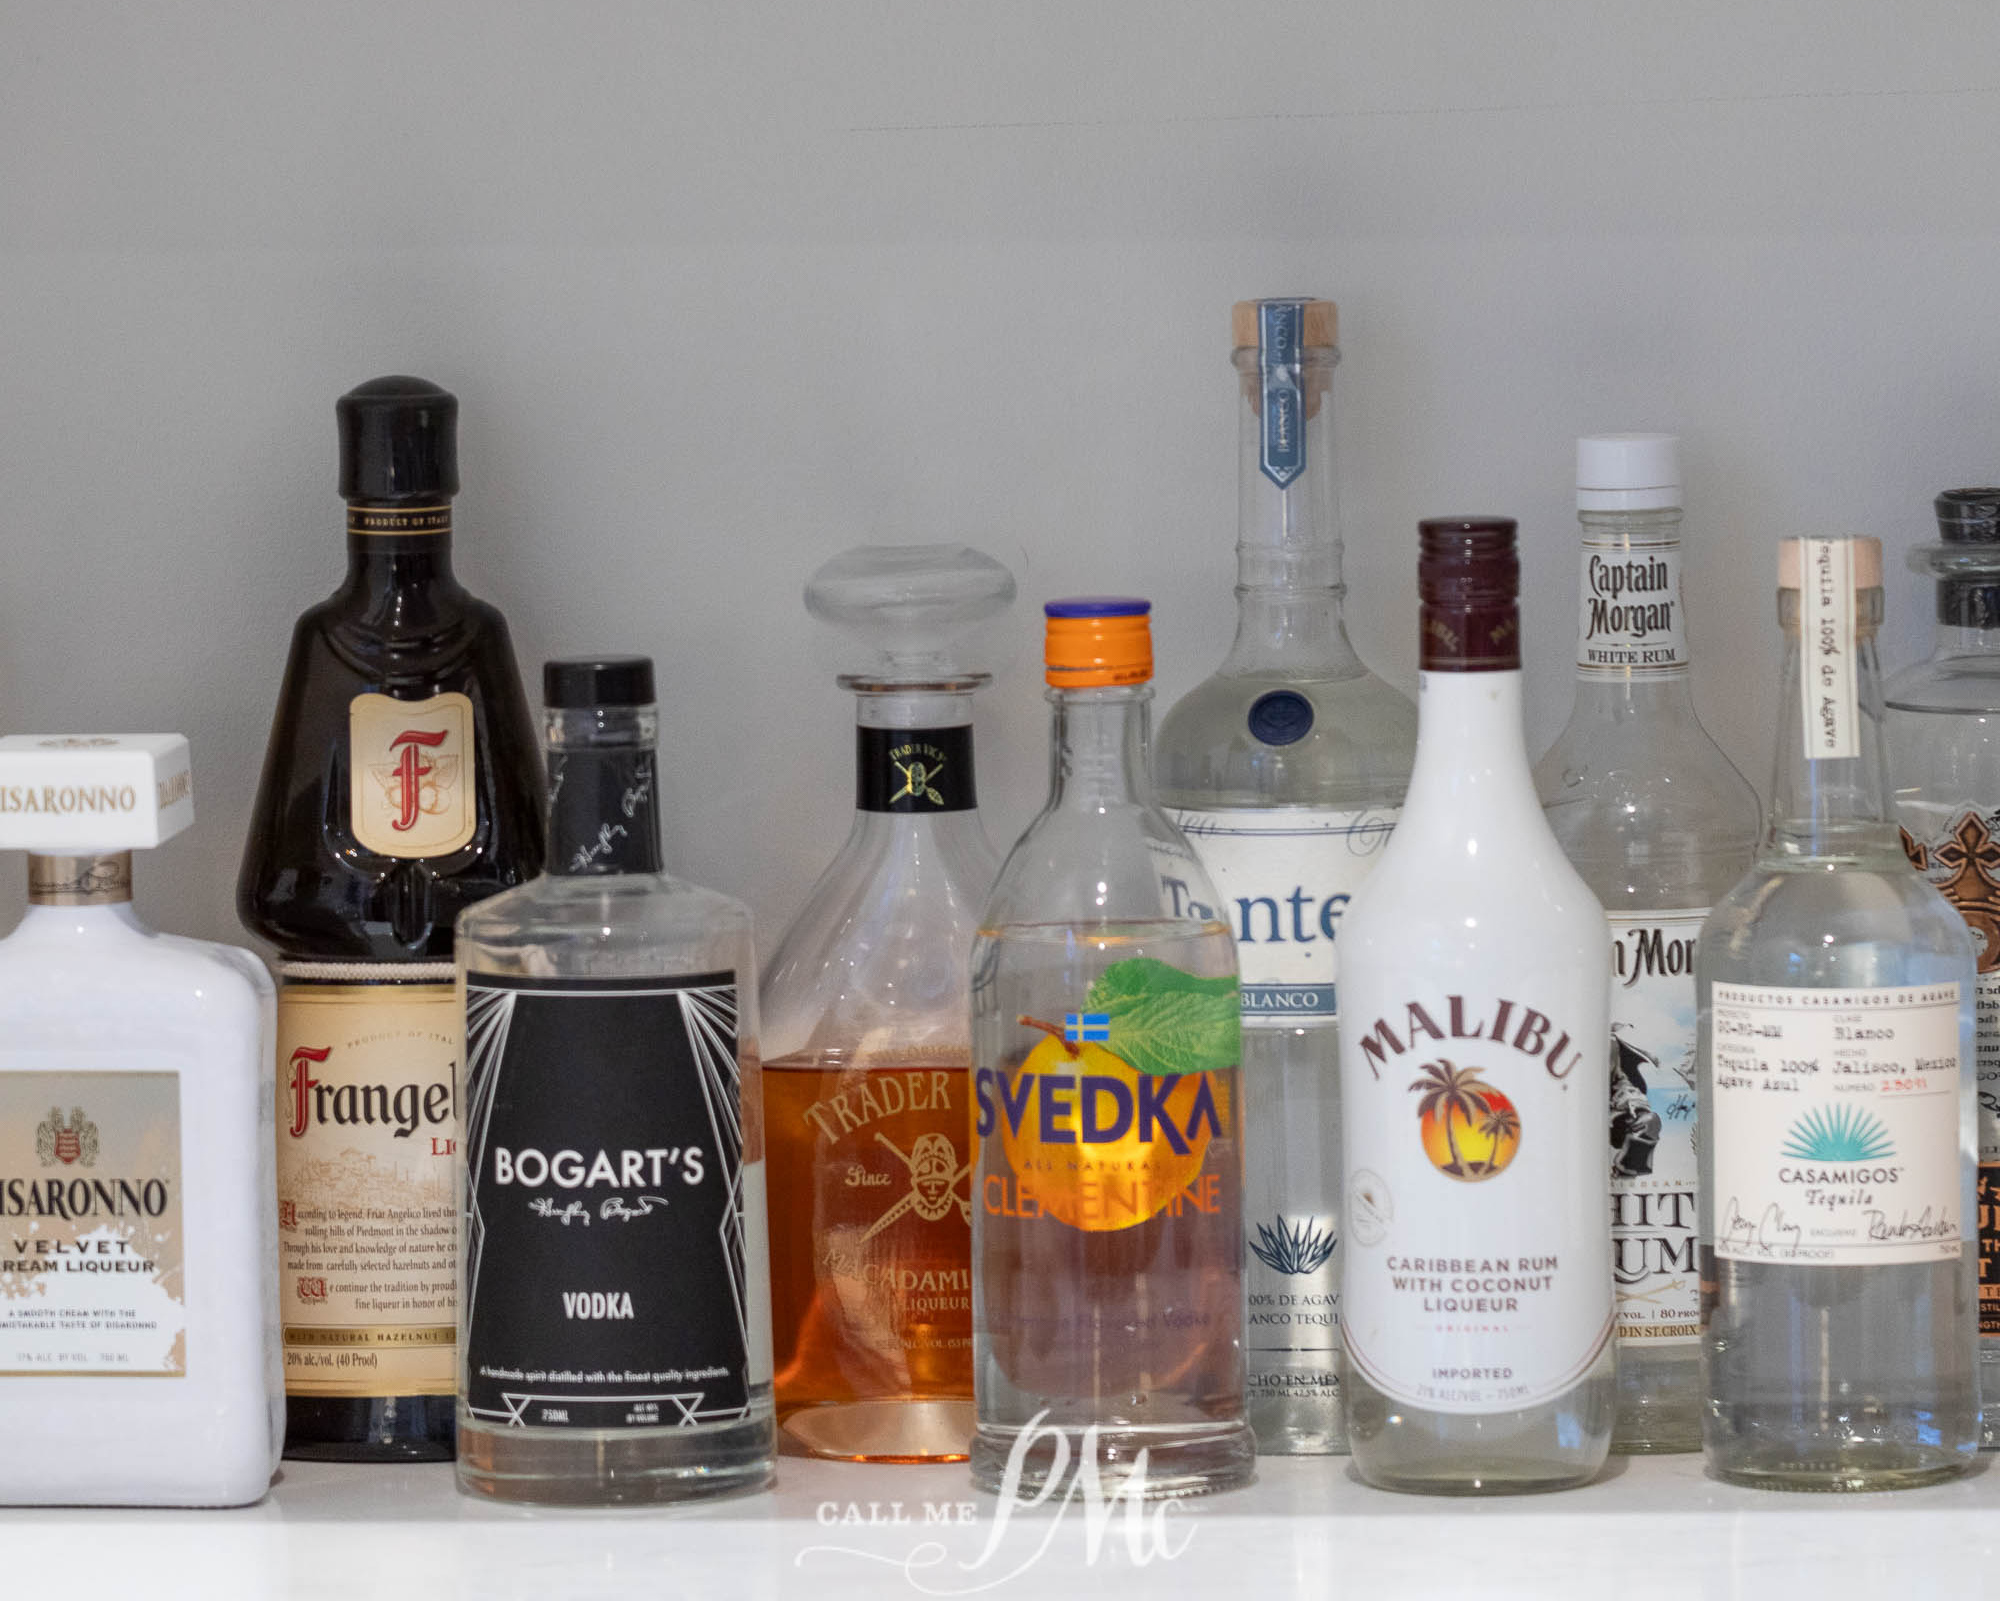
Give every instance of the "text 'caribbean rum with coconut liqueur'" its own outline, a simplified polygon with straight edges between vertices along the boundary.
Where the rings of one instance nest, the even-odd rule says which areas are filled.
[[[1887,687],[1885,723],[1890,785],[1905,852],[1964,917],[1978,944],[1977,1065],[1979,1120],[1978,1204],[1981,1394],[1988,1399],[1982,1414],[1982,1449],[2000,1444],[2000,487],[1945,491],[1934,501],[1941,541],[1912,551],[1909,565],[1934,579],[1936,630],[1933,655],[1898,674]]]
[[[1752,870],[1711,912],[1698,945],[1701,1163],[1699,1201],[1703,1265],[1704,1447],[1711,1474],[1771,1489],[1849,1491],[1913,1487],[1966,1472],[1977,1453],[1974,1037],[1975,949],[1962,916],[1909,863],[1887,805],[1876,636],[1883,615],[1879,541],[1807,537],[1782,543],[1778,600],[1785,647],[1770,822]]]
[[[985,908],[972,960],[975,1391],[979,1421],[970,1456],[975,1483],[1008,1495],[1056,1493],[1080,1471],[1135,1494],[1170,1495],[1233,1487],[1252,1477],[1256,1443],[1244,1417],[1243,1150],[1238,977],[1230,932],[1193,850],[1152,798],[1148,728],[1152,652],[1146,600],[1090,598],[1047,603],[1046,662],[1053,716],[1051,796],[1004,863]]]
[[[1613,1298],[1604,1121],[1608,1084],[1609,951],[1602,908],[1565,857],[1543,814],[1523,747],[1516,526],[1507,518],[1436,518],[1420,524],[1421,670],[1417,759],[1400,824],[1349,912],[1343,933],[1341,1079],[1346,1168],[1343,1298],[1349,1447],[1363,1479],[1382,1488],[1443,1494],[1556,1489],[1591,1479],[1608,1453],[1613,1409]]]
[[[1700,1449],[1699,1277],[1696,1259],[1696,941],[1710,906],[1742,877],[1756,848],[1760,817],[1755,793],[1702,728],[1694,707],[1681,583],[1681,475],[1675,435],[1643,433],[1590,436],[1577,441],[1577,503],[1582,532],[1576,691],[1569,722],[1535,769],[1538,789],[1564,852],[1607,909],[1611,942],[1610,1200],[1618,1307],[1618,1406],[1613,1451],[1692,1451]]]
[[[1220,670],[1180,701],[1163,721],[1156,754],[1164,804],[1200,855],[1235,937],[1243,984],[1243,1068],[1254,1088],[1247,1101],[1253,1159],[1246,1169],[1249,1417],[1264,1453],[1323,1452],[1345,1448],[1338,1380],[1339,1162],[1336,957],[1344,913],[1393,829],[1413,760],[1417,717],[1407,698],[1368,671],[1349,642],[1342,620],[1341,542],[1335,489],[1332,378],[1337,357],[1334,303],[1317,299],[1238,302],[1232,318],[1239,395],[1238,627]]]
[[[391,377],[364,384],[338,401],[341,495],[348,501],[348,575],[332,596],[304,613],[295,629],[238,881],[239,916],[280,954],[277,1065],[280,1300],[288,1400],[287,1455],[324,1460],[448,1459],[453,1452],[457,1268],[454,1178],[460,1136],[461,1026],[453,984],[453,923],[462,910],[535,874],[543,859],[540,759],[504,619],[461,586],[451,566],[457,400],[422,379]]]

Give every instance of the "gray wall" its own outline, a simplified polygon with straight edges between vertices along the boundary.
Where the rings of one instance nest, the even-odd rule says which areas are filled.
[[[849,712],[798,601],[801,579],[826,554],[857,541],[968,540],[1017,567],[1016,651],[983,704],[981,781],[996,842],[1015,836],[1045,782],[1035,607],[1057,592],[1134,589],[1154,597],[1165,701],[1209,671],[1229,638],[1234,434],[1227,305],[1256,293],[1324,293],[1342,304],[1341,449],[1354,634],[1377,668],[1414,686],[1413,520],[1435,511],[1504,510],[1524,522],[1531,743],[1552,739],[1568,702],[1575,570],[1568,473],[1578,431],[1662,427],[1684,434],[1690,498],[1689,594],[1701,711],[1732,757],[1762,785],[1773,705],[1773,542],[1814,529],[1877,533],[1890,544],[1889,660],[1907,661],[1927,632],[1920,582],[1901,568],[1938,488],[2000,478],[2000,9],[1985,0],[1372,0],[1111,0],[473,3],[0,0],[0,718],[7,731],[184,730],[195,740],[198,828],[141,870],[144,909],[169,928],[231,938],[234,864],[292,616],[333,586],[343,561],[330,406],[355,381],[396,370],[441,380],[463,399],[462,570],[510,616],[523,660],[598,647],[654,652],[666,687],[668,850],[681,871],[750,901],[768,947],[847,828]]]

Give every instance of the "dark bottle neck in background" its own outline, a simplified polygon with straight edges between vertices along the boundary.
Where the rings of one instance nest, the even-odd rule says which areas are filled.
[[[1973,580],[1948,579],[1936,585],[1936,618],[1940,625],[1956,628],[1982,630],[2000,630],[2000,585]]]
[[[650,746],[551,746],[548,752],[550,804],[546,871],[553,876],[580,877],[659,873],[663,868],[656,794],[656,750]]]

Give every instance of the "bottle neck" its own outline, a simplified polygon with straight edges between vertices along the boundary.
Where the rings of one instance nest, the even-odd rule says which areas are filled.
[[[1149,756],[1151,684],[1128,686],[1046,691],[1052,709],[1052,761],[1050,810],[1102,811],[1117,806],[1153,804]]]
[[[1232,669],[1280,668],[1301,673],[1328,673],[1352,668],[1356,660],[1342,620],[1341,542],[1334,464],[1332,377],[1338,354],[1325,346],[1299,350],[1294,361],[1247,346],[1234,354],[1239,383],[1239,527],[1237,549],[1238,628],[1229,663]]]
[[[132,852],[126,851],[80,855],[29,855],[28,860],[28,899],[30,906],[73,907],[126,905],[132,901]]]
[[[656,790],[657,713],[652,707],[550,708],[544,721],[549,782],[548,872],[553,876],[606,876],[659,873],[663,867]]]
[[[420,507],[405,507],[350,504],[347,513],[349,569],[345,589],[371,610],[406,605],[413,593],[458,589],[452,566],[452,512],[449,504]]]
[[[1934,637],[1934,655],[1941,658],[1959,658],[1969,656],[1992,655],[2000,656],[2000,610],[1994,611],[1986,620],[1969,622],[1956,620],[1965,616],[1965,611],[1954,601],[1952,613],[1947,615],[1947,601],[1941,592],[1939,599],[1939,618]],[[1980,593],[1991,593],[1982,587]]]
[[[1689,661],[1681,584],[1681,509],[1579,512],[1581,543],[1577,647],[1578,707],[1587,712],[1593,705],[1616,714],[1635,704],[1665,710],[1692,706],[1688,677]]]
[[[1789,858],[1902,858],[1898,831],[1889,818],[1882,737],[1882,696],[1875,638],[1884,611],[1881,589],[1855,590],[1852,628],[1811,627],[1812,636],[1821,643],[1810,653],[1801,648],[1801,592],[1787,588],[1779,590],[1779,614],[1785,641],[1767,852]]]
[[[975,814],[977,805],[972,726],[972,691],[989,680],[982,674],[935,683],[887,685],[855,676],[843,677],[842,686],[856,690],[856,808],[863,818],[894,817],[920,823],[957,814]]]

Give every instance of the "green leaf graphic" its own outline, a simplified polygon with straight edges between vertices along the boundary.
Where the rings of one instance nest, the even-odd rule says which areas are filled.
[[[1108,1014],[1109,1024],[1107,1048],[1138,1072],[1153,1075],[1189,1074],[1237,1067],[1240,1053],[1240,1000],[1238,980],[1233,976],[1202,979],[1156,959],[1141,957],[1113,964],[1092,984],[1085,1004],[1090,1011]]]

